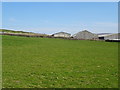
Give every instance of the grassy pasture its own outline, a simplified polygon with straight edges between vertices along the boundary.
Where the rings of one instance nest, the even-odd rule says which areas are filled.
[[[3,75],[3,87],[8,88],[14,88],[12,87],[19,88],[117,88],[118,86],[118,73],[117,75],[118,69],[118,43],[114,42],[91,41],[83,40],[66,40],[62,39],[44,38],[33,38],[13,36],[3,36],[2,39],[2,49]]]

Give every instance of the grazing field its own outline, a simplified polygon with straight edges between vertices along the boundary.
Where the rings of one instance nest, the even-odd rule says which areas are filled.
[[[3,36],[2,43],[3,47],[2,51],[3,69],[3,87],[8,88],[14,88],[12,87],[19,88],[117,88],[118,86],[118,43],[116,42],[91,41],[85,40],[67,40],[61,39],[45,38],[41,38],[10,36]]]

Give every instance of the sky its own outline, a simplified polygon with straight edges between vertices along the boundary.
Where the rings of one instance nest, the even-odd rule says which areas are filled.
[[[58,32],[67,32],[73,34],[74,34],[83,30],[87,30],[94,33],[117,33],[118,31],[118,3],[116,2],[3,2],[2,5],[2,28],[15,30],[26,31],[34,32],[38,33],[51,34]]]

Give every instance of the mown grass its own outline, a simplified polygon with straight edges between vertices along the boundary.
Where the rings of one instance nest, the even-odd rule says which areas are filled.
[[[13,36],[3,36],[3,50],[2,54],[3,66],[3,87],[8,88],[14,88],[12,87],[19,88],[117,88],[118,86],[118,43],[114,42],[91,41],[83,40],[66,40],[62,39],[42,38],[33,38]]]

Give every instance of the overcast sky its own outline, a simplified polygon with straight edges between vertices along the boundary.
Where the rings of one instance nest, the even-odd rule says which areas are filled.
[[[2,23],[2,27],[8,29],[19,30],[35,32],[40,33],[51,34],[62,31],[74,34],[80,31],[85,30],[92,31],[90,32],[97,33],[116,33],[118,30],[117,24],[118,22],[118,3],[116,2],[3,2],[2,7],[2,15],[3,19]]]

